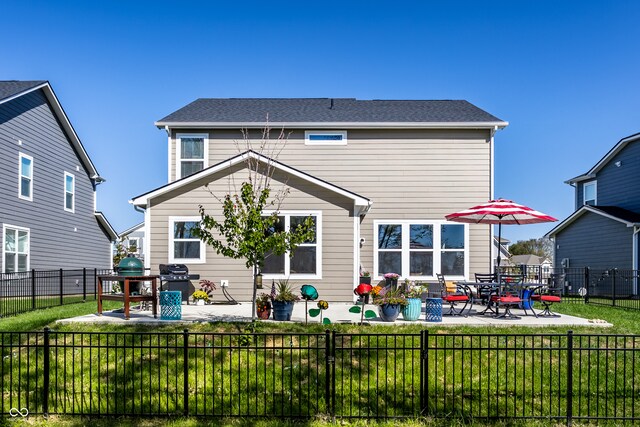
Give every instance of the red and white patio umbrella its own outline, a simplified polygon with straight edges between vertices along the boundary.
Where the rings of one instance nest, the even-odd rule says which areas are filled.
[[[509,200],[502,199],[498,199],[461,211],[444,216],[447,220],[456,222],[467,223],[498,224],[498,242],[501,243],[501,228],[502,224],[529,224],[558,221],[557,219],[543,213]],[[497,271],[499,271],[500,263],[500,251],[498,251],[497,266]]]

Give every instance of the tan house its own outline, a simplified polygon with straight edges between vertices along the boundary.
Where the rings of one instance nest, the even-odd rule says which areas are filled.
[[[375,281],[385,273],[394,272],[405,278],[434,282],[436,273],[443,273],[449,279],[465,279],[477,272],[491,272],[493,240],[490,227],[446,222],[444,215],[484,202],[493,197],[493,145],[495,132],[509,124],[465,101],[400,101],[341,99],[200,99],[156,122],[168,135],[168,184],[136,197],[130,202],[145,210],[145,264],[155,273],[160,263],[185,263],[191,272],[216,282],[229,280],[229,292],[238,300],[251,299],[252,274],[241,261],[224,258],[191,236],[188,230],[199,221],[198,207],[201,203],[209,214],[221,214],[221,205],[211,193],[222,196],[247,176],[246,159],[274,166],[273,187],[288,186],[291,192],[279,210],[285,228],[311,214],[316,220],[316,240],[299,247],[292,256],[270,257],[263,268],[263,280],[269,284],[272,279],[287,278],[295,285],[311,283],[317,287],[322,298],[332,301],[351,300],[362,269],[370,272]],[[288,136],[285,148],[277,156],[268,156],[273,150],[257,150],[268,117],[273,142],[283,129]],[[244,146],[242,129],[248,130],[254,150],[238,149]]]

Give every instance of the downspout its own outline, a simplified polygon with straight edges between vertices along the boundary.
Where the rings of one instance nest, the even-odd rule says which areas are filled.
[[[171,131],[169,127],[165,126],[164,128],[167,133],[168,137],[168,169],[167,182],[171,182],[171,167],[173,159],[172,160],[171,141]]]
[[[150,212],[149,205],[146,209],[140,207],[136,205],[132,205],[136,211],[144,214],[144,238],[143,245],[144,261],[145,271],[150,271],[151,266],[150,241]]]
[[[638,258],[639,245],[640,231],[640,225],[634,225],[633,232],[632,253],[633,264],[632,269],[636,271],[636,274],[634,274],[633,289],[633,294],[636,295],[638,294],[638,270],[640,270],[640,264]]]
[[[494,177],[494,166],[495,162],[494,157],[495,153],[494,146],[494,136],[498,129],[495,125],[490,134],[490,157],[489,161],[490,165],[490,172],[489,183],[490,191],[489,200],[494,200],[495,196],[494,194],[495,190]],[[494,260],[496,256],[496,245],[494,245],[494,226],[491,224],[489,228],[490,232],[489,240],[490,246],[490,254],[489,267],[488,271],[494,272]],[[498,241],[497,251],[500,251],[501,242]]]

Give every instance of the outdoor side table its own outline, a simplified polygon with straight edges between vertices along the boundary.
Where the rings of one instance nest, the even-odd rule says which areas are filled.
[[[160,294],[160,302],[161,320],[181,320],[182,295],[182,291],[161,291]]]
[[[124,301],[124,314],[125,320],[129,320],[130,316],[130,303],[134,302],[151,301],[154,318],[157,318],[157,287],[159,276],[155,275],[139,276],[98,275],[97,292],[98,314],[101,315],[103,311],[102,302],[104,300]],[[144,282],[146,281],[151,282],[152,295],[130,295],[130,282]],[[107,294],[103,293],[103,282],[119,282],[123,282],[123,293],[117,294]]]
[[[428,322],[442,322],[442,299],[437,297],[427,297],[425,301],[425,308],[426,316],[425,320]]]

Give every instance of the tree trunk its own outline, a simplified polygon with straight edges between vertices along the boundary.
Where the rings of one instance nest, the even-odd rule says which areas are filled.
[[[252,321],[256,321],[257,319],[256,305],[257,293],[257,285],[256,281],[257,275],[257,265],[253,265],[253,288],[252,309]]]

